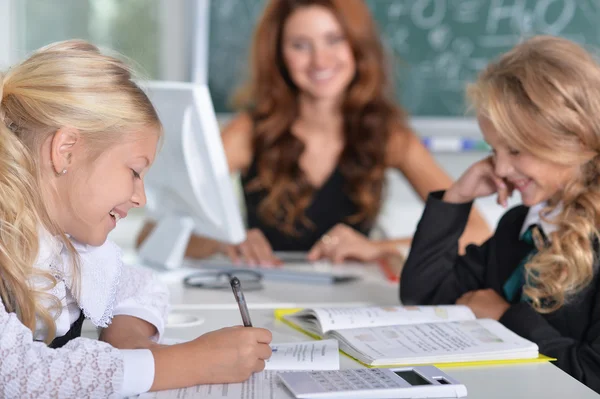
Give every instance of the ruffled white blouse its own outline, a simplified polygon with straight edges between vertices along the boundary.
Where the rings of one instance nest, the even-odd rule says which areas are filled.
[[[58,349],[49,348],[43,341],[46,333],[39,323],[34,334],[20,322],[15,313],[8,313],[2,304],[0,311],[0,397],[12,398],[33,397],[78,398],[84,397],[95,398],[118,397],[140,394],[150,389],[154,378],[154,361],[151,351],[146,349],[119,350],[104,342],[87,338],[77,338]],[[158,340],[163,333],[168,309],[169,292],[150,270],[123,265],[119,248],[109,240],[97,248],[72,241],[80,257],[80,280],[76,288],[79,294],[77,299],[71,291],[73,287],[70,255],[61,241],[42,229],[40,236],[40,247],[35,265],[37,269],[47,271],[56,276],[58,284],[49,291],[62,301],[62,311],[56,320],[57,337],[65,335],[82,312],[97,328],[107,327],[115,315],[132,315],[153,324],[159,333],[152,339]],[[41,289],[48,282],[39,278],[32,278],[31,285]]]

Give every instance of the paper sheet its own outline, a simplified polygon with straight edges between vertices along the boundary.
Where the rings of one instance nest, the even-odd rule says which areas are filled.
[[[266,360],[265,370],[286,370],[290,371],[301,370],[339,370],[339,345],[337,340],[331,339],[327,340],[272,344],[270,345],[273,351],[271,358]],[[160,343],[167,345],[179,344],[186,341],[177,339],[163,338]]]
[[[221,399],[225,398],[240,399],[293,399],[294,397],[280,381],[275,371],[262,371],[264,372],[253,374],[249,380],[243,383],[233,384],[224,384],[202,385],[187,388],[165,391],[144,394],[138,397],[144,399],[177,399],[200,398],[206,399],[217,398]]]
[[[150,398],[163,399],[209,398],[272,399],[286,399],[294,397],[279,381],[274,370],[339,370],[339,355],[338,340],[324,340],[322,341],[313,341],[275,344],[271,344],[273,351],[272,357],[266,361],[266,371],[254,374],[247,382],[236,384],[223,384],[201,385],[187,388],[143,394],[139,398],[152,399]],[[162,343],[169,344],[181,343],[180,340],[165,339]]]
[[[330,340],[298,342],[283,344],[272,344],[273,353],[270,359],[266,360],[266,370],[339,370],[339,349],[337,340],[330,339]]]

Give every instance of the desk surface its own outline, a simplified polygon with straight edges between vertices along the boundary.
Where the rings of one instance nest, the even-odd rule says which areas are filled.
[[[263,281],[263,290],[244,292],[249,308],[260,308],[322,306],[333,306],[337,305],[350,306],[355,306],[371,304],[387,305],[392,304],[399,304],[398,285],[384,281],[356,281],[332,285],[316,285],[274,281]],[[183,308],[204,309],[229,307],[233,309],[238,308],[230,289],[220,290],[214,290],[195,288],[185,288],[180,280],[170,282],[171,302],[175,308]]]
[[[306,340],[310,338],[273,319],[273,309],[279,307],[337,306],[377,305],[399,304],[397,284],[390,283],[380,278],[368,278],[363,280],[334,285],[315,285],[270,281],[265,281],[263,290],[245,293],[253,322],[257,326],[268,328],[273,332],[274,342],[290,342]],[[477,367],[444,368],[444,370],[466,385],[471,399],[539,398],[554,399],[574,398],[581,399],[596,398],[600,396],[550,363]],[[167,328],[166,337],[189,340],[209,331],[228,326],[241,324],[241,319],[231,291],[227,290],[221,291],[185,288],[182,283],[182,277],[175,274],[165,278],[169,285],[173,307],[173,313],[181,319],[188,319],[196,325],[187,327],[170,324]],[[341,368],[355,368],[363,366],[346,356],[341,356]],[[95,331],[89,329],[89,325],[83,335],[95,336]],[[197,323],[199,319],[203,320],[202,324]]]
[[[321,306],[357,306],[371,304],[384,305],[399,304],[398,283],[388,281],[378,265],[360,266],[338,266],[360,276],[358,280],[333,284],[316,284],[264,279],[262,283],[263,289],[252,291],[244,291],[249,308],[261,308]],[[168,284],[171,295],[170,302],[177,308],[209,309],[216,307],[221,308],[229,306],[233,309],[237,306],[230,289],[224,289],[186,288],[183,283],[183,277],[201,269],[196,269],[190,261],[186,269],[157,272],[161,280]],[[126,263],[139,265],[140,259],[129,251],[125,258]],[[260,271],[260,267],[254,270]]]
[[[533,398],[558,399],[571,398],[584,399],[599,398],[597,394],[550,363],[535,363],[531,364],[469,367],[455,367],[441,368],[447,373],[462,382],[468,388],[468,398],[473,399],[528,399]],[[187,309],[174,312],[192,318],[200,318],[204,320],[202,324],[191,327],[182,327],[168,326],[165,334],[166,338],[183,339],[188,340],[209,331],[228,326],[241,324],[241,318],[238,309]],[[278,343],[304,341],[310,338],[294,330],[285,324],[274,319],[272,309],[252,309],[250,313],[254,325],[267,328],[273,332],[273,342]],[[360,364],[341,354],[340,365],[342,369],[355,368],[362,368]]]
[[[313,285],[272,281],[264,281],[264,289],[245,293],[254,325],[267,328],[273,332],[274,342],[279,343],[309,340],[310,338],[273,319],[273,309],[281,307],[344,306],[376,305],[399,304],[397,284],[390,283],[381,278],[367,278],[362,280],[337,285]],[[580,399],[599,398],[597,394],[550,363],[480,367],[451,367],[443,369],[466,385],[469,392],[468,398],[481,399],[529,398],[538,397],[552,399],[576,398]],[[230,290],[217,291],[184,287],[180,278],[171,278],[169,284],[173,306],[172,319],[187,320],[192,326],[169,324],[165,336],[169,338],[190,340],[204,333],[228,326],[241,324],[241,319],[237,305]],[[341,356],[341,368],[360,368],[360,364],[345,356]]]

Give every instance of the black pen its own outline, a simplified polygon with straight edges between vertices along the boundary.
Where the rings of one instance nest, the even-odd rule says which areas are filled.
[[[241,283],[237,277],[231,277],[230,282],[234,296],[238,304],[242,319],[245,327],[253,327],[251,322],[249,313],[245,299],[244,295],[241,288]]]

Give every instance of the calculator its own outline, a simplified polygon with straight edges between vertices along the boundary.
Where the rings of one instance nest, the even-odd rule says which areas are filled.
[[[327,398],[361,399],[408,398],[458,398],[468,396],[466,387],[434,366],[416,366],[390,369],[366,369],[327,371],[286,372],[279,375],[280,379],[296,398],[306,399]]]

